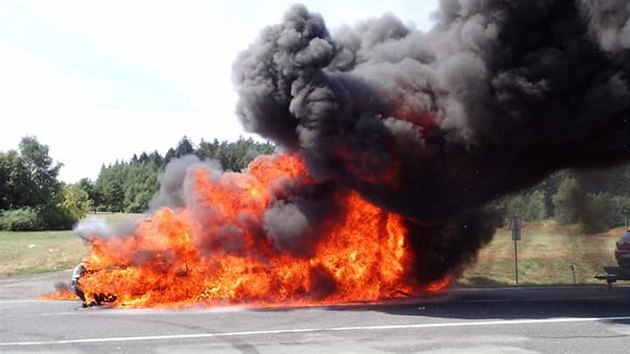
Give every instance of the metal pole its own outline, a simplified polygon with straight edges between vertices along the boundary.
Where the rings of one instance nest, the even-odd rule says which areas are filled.
[[[517,249],[518,249],[517,243],[521,237],[521,225],[520,220],[518,216],[513,216],[511,224],[512,228],[512,238],[514,242],[514,258],[515,280],[515,284],[518,285],[518,253]]]
[[[515,264],[514,262],[515,268],[515,284],[517,285],[519,284],[518,275],[518,262],[517,241],[515,238],[514,243],[514,256]]]

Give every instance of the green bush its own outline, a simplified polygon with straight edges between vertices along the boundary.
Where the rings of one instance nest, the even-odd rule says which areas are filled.
[[[78,220],[86,216],[92,206],[91,201],[87,193],[77,185],[67,185],[62,188],[61,202],[57,206],[62,209],[65,213],[70,215],[73,220]]]
[[[570,176],[566,176],[561,182],[556,193],[553,197],[554,213],[557,221],[562,224],[570,224],[580,222],[581,216],[583,213],[582,209],[585,207],[585,196],[576,179]]]
[[[3,211],[0,215],[0,229],[10,231],[39,231],[45,229],[46,225],[39,211],[33,208],[26,208]]]
[[[615,196],[605,193],[599,193],[597,194],[586,194],[587,206],[587,214],[582,218],[585,223],[590,223],[594,231],[603,231],[615,227],[625,226],[626,219],[630,219],[630,197],[622,196]]]
[[[585,204],[579,211],[578,218],[584,232],[589,233],[594,233],[601,232],[613,227],[615,223],[612,198],[608,195],[603,193],[597,194],[590,194],[590,193],[585,196]]]
[[[49,206],[42,209],[41,214],[45,224],[45,228],[49,230],[67,230],[71,229],[75,222],[77,221],[68,210],[61,208],[57,206]]]
[[[612,212],[613,218],[614,226],[618,227],[621,226],[626,226],[628,222],[630,222],[630,196],[618,196],[620,195],[611,197],[612,201],[613,209],[613,214]]]
[[[537,221],[546,219],[548,216],[546,211],[545,198],[544,192],[540,190],[537,190],[532,192],[513,195],[506,197],[500,202],[500,204],[509,216],[518,216],[524,221]]]

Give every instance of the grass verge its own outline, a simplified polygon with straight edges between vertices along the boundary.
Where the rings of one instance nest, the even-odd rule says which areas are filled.
[[[87,246],[77,237],[73,235],[71,231],[13,232],[0,231],[0,253],[2,257],[0,261],[0,274],[5,275],[28,274],[56,271],[71,268],[77,264],[87,250]]]
[[[518,256],[519,284],[530,285],[574,284],[570,265],[575,264],[576,283],[581,284],[602,284],[601,280],[593,279],[594,275],[603,273],[603,266],[613,266],[617,265],[614,255],[615,243],[625,230],[621,228],[611,230],[605,233],[589,235],[580,233],[575,227],[562,227],[552,222],[530,223],[523,228],[521,241],[518,241]],[[511,285],[515,284],[514,259],[514,243],[511,239],[510,230],[500,229],[495,235],[493,241],[480,252],[476,262],[468,267],[456,283],[465,286],[498,285]]]
[[[10,275],[42,273],[70,269],[76,265],[84,255],[88,248],[84,241],[75,236],[71,230],[63,231],[14,232],[0,231],[0,275]],[[90,217],[100,217],[114,225],[118,223],[139,216],[136,214],[112,213],[89,214]]]

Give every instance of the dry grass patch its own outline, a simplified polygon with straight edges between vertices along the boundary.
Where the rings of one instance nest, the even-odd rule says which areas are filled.
[[[603,273],[603,266],[616,265],[614,257],[615,242],[623,232],[623,229],[614,229],[604,233],[592,235],[588,235],[577,232],[578,228],[571,226],[559,226],[551,222],[526,224],[522,232],[522,239],[518,244],[519,274],[519,283],[533,285],[562,284],[573,284],[570,267],[573,263],[576,268],[576,279],[578,284],[601,284],[601,281],[593,278],[596,273]],[[510,229],[499,229],[492,242],[480,252],[476,263],[468,267],[458,280],[459,284],[467,286],[486,285],[507,285],[514,284],[514,251]]]
[[[87,250],[87,246],[70,231],[44,231],[40,232],[0,232],[0,266],[0,274],[5,275],[39,273],[67,269],[71,268],[78,263]]]

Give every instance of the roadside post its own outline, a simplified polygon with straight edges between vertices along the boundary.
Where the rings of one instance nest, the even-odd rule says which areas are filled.
[[[521,238],[521,222],[519,216],[513,216],[511,221],[512,231],[511,236],[512,234],[512,239],[514,243],[514,258],[515,280],[515,284],[517,285],[519,284],[518,275],[518,250],[517,243]]]

